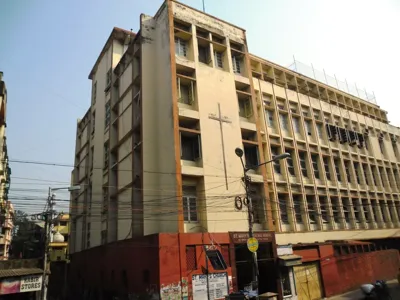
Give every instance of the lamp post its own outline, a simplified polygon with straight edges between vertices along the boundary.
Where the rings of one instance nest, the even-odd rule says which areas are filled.
[[[41,300],[47,300],[47,287],[48,283],[46,270],[48,264],[47,259],[48,261],[48,241],[51,234],[52,228],[52,220],[54,215],[54,211],[53,209],[55,204],[56,204],[55,200],[56,194],[55,196],[54,191],[61,190],[67,190],[70,192],[80,190],[82,186],[76,185],[75,186],[65,187],[53,188],[49,187],[48,192],[47,205],[47,209],[45,213],[44,211],[45,225],[44,248],[43,272],[42,287]]]
[[[243,176],[244,174],[243,180],[245,187],[245,192],[247,201],[248,213],[248,228],[249,238],[253,238],[253,218],[254,214],[252,202],[249,191],[249,186],[251,181],[249,176],[247,174],[248,170],[254,169],[272,162],[278,161],[290,157],[290,153],[285,153],[275,156],[270,160],[259,164],[254,166],[246,166],[243,160],[244,151],[240,148],[236,148],[235,153],[240,159],[242,165],[243,171]],[[252,253],[252,258],[253,262],[252,269],[252,282],[253,288],[258,289],[258,273],[257,256],[256,251]]]

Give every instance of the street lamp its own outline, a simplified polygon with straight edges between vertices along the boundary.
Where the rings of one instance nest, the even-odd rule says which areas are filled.
[[[243,173],[244,175],[243,179],[245,186],[245,190],[247,202],[248,210],[248,215],[249,239],[253,237],[253,211],[252,200],[249,194],[249,189],[250,179],[247,173],[249,170],[254,169],[267,164],[273,162],[288,158],[291,156],[289,153],[285,153],[274,156],[271,160],[264,162],[254,166],[248,166],[244,164],[243,157],[244,153],[241,148],[235,148],[235,154],[240,158],[243,169]],[[258,291],[258,275],[257,256],[256,251],[252,252],[253,265],[252,272],[252,278],[254,286]]]
[[[53,217],[53,207],[55,204],[55,197],[56,195],[52,192],[59,190],[68,190],[69,192],[76,191],[81,189],[81,185],[73,185],[75,186],[63,187],[53,188],[49,187],[48,192],[48,197],[47,201],[48,209],[44,214],[45,218],[45,227],[44,250],[43,273],[41,299],[46,300],[47,296],[47,273],[46,271],[47,267],[48,253],[48,237],[51,233],[51,225]]]

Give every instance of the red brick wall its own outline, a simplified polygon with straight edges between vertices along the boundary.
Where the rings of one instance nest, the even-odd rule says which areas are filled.
[[[320,250],[321,258],[321,275],[323,282],[324,289],[326,297],[347,292],[359,288],[360,284],[372,282],[379,279],[384,279],[386,280],[396,278],[399,267],[399,256],[397,250],[387,250],[365,253],[358,253],[346,255],[338,257],[333,257],[333,247],[331,247],[332,251],[329,251],[328,246],[321,246]]]
[[[103,290],[112,292],[125,294],[130,293],[144,293],[148,287],[153,284],[159,287],[159,244],[157,235],[153,235],[133,240],[126,240],[108,244],[107,246],[100,246],[71,255],[70,273],[69,275],[70,291],[76,291],[75,299],[79,299],[83,292],[82,285],[84,282],[85,287],[99,292]],[[122,274],[125,269],[128,281],[128,288],[125,287],[122,278]],[[144,282],[145,280],[144,271],[149,273],[148,283]],[[114,278],[111,277],[114,273]]]
[[[84,282],[85,288],[99,291],[103,290],[112,292],[114,295],[139,294],[147,293],[147,289],[152,288],[158,293],[162,287],[172,287],[186,281],[190,290],[192,275],[197,274],[203,274],[203,268],[206,268],[204,245],[210,245],[214,243],[218,249],[222,245],[228,245],[230,241],[228,233],[222,233],[170,234],[165,233],[157,235],[148,236],[132,240],[127,240],[109,244],[105,246],[100,246],[71,255],[71,265],[69,277],[70,286],[69,290],[77,292],[71,299],[79,299],[82,294],[82,283]],[[195,259],[198,266],[194,269],[188,269],[186,263],[186,245],[195,246],[196,250]],[[121,274],[126,269],[128,280],[128,289],[124,286]],[[148,270],[150,277],[148,282],[144,282],[143,271]],[[209,262],[208,267],[208,272],[216,272]],[[233,273],[230,266],[227,271],[229,276]],[[114,270],[114,281],[111,275]]]

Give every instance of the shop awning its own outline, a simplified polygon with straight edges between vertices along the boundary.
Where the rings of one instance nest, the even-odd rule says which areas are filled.
[[[292,254],[290,255],[285,255],[279,256],[279,264],[283,266],[293,266],[302,264],[302,260],[301,262],[302,257],[298,255]]]
[[[23,276],[34,275],[39,274],[43,274],[43,269],[37,268],[21,268],[19,269],[6,269],[0,270],[0,278],[14,277]]]

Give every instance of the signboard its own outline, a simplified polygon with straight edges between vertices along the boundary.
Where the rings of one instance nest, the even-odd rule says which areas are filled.
[[[42,276],[40,275],[31,275],[33,276],[29,276],[23,277],[21,279],[20,288],[20,292],[28,292],[41,290],[42,286]]]
[[[292,255],[293,254],[293,250],[292,245],[278,245],[277,248],[277,252],[278,256],[288,255]]]
[[[247,246],[250,252],[254,252],[253,253],[257,251],[259,246],[258,240],[256,238],[252,237],[247,240]]]
[[[19,293],[35,291],[37,291],[41,290],[42,286],[42,275],[32,275],[30,276],[26,276],[18,278],[11,278],[3,279],[0,283],[0,295]]]
[[[199,275],[192,275],[192,284],[193,300],[201,300],[208,299],[207,294],[208,290],[209,299],[211,300],[224,298],[225,296],[229,294],[228,279],[227,273],[225,272],[223,273],[212,273],[207,275],[203,274]]]
[[[248,232],[230,232],[231,239],[234,244],[246,244],[248,239],[249,239],[249,235]],[[259,243],[272,242],[273,242],[274,232],[268,231],[264,231],[266,232],[255,232],[253,233],[253,237],[257,239]]]

